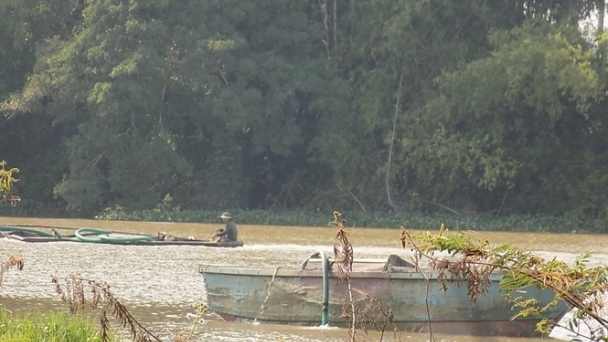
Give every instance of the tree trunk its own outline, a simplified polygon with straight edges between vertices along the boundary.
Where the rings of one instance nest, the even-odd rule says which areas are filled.
[[[604,30],[604,25],[606,9],[606,5],[605,0],[597,0],[598,21],[598,25],[597,34],[598,36],[602,34]]]
[[[390,169],[394,143],[395,138],[396,124],[398,113],[399,113],[401,96],[401,92],[403,81],[403,73],[400,78],[396,104],[395,105],[395,110],[392,131],[392,135],[387,164],[387,170],[386,174],[385,183],[387,195],[387,199],[389,204],[393,209],[396,213],[397,209],[396,206],[392,200],[390,192]]]

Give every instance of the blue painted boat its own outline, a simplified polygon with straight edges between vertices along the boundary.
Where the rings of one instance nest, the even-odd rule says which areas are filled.
[[[327,261],[325,283],[322,258],[316,252],[300,266],[291,269],[282,267],[266,269],[247,268],[218,265],[200,265],[199,270],[203,277],[209,309],[225,320],[254,321],[270,323],[318,326],[327,323],[333,326],[346,326],[348,322],[341,316],[344,306],[349,303],[349,292],[354,295],[354,302],[359,309],[365,308],[372,298],[378,299],[384,308],[390,304],[396,327],[403,331],[427,332],[430,325],[434,333],[477,335],[491,335],[520,337],[536,336],[535,327],[539,319],[535,317],[511,319],[515,312],[499,290],[500,274],[493,275],[487,292],[477,297],[475,304],[470,301],[466,284],[458,285],[448,280],[445,293],[437,272],[417,270],[415,266],[394,254],[385,259],[354,259],[350,280],[351,292],[348,288],[348,283],[339,281],[338,271],[331,261]],[[553,292],[532,287],[517,292],[517,296],[537,299],[542,307],[554,299]],[[547,317],[558,321],[569,309],[560,302],[549,311]],[[428,297],[426,277],[428,281]]]

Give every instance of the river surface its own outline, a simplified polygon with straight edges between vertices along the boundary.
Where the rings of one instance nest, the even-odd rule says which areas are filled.
[[[62,242],[33,244],[0,239],[0,261],[4,261],[10,256],[22,257],[26,264],[22,271],[11,269],[5,274],[0,292],[0,305],[14,312],[63,310],[64,306],[55,292],[51,279],[51,274],[62,278],[78,273],[82,278],[108,282],[115,296],[124,303],[139,321],[171,342],[173,335],[188,331],[192,324],[192,316],[197,305],[204,303],[205,295],[202,277],[197,271],[200,264],[228,264],[257,267],[297,266],[312,253],[321,250],[332,256],[335,229],[331,227],[294,227],[238,225],[239,239],[245,242],[245,247],[229,249],[194,246],[124,246]],[[245,341],[249,342],[282,341],[348,341],[348,330],[329,327],[306,327],[224,322],[209,314],[196,326],[193,341]],[[527,248],[546,257],[555,257],[571,263],[581,253],[593,252],[592,263],[608,265],[608,235],[482,232],[476,234],[494,244],[509,243]],[[93,227],[111,230],[147,234],[155,234],[160,231],[183,237],[192,236],[198,239],[207,239],[221,224],[163,223],[58,219],[41,219],[0,217],[0,225],[20,224],[63,227]],[[352,228],[349,236],[357,258],[384,258],[390,254],[407,256],[409,251],[401,248],[398,229]],[[490,342],[540,342],[544,339],[434,335],[437,342],[485,341]],[[397,336],[400,341],[429,341],[429,335],[406,332]],[[379,341],[380,335],[372,332],[367,336],[359,336],[358,341]],[[556,330],[550,336],[561,339],[566,338],[565,332]],[[384,336],[384,341],[394,340],[390,333]]]

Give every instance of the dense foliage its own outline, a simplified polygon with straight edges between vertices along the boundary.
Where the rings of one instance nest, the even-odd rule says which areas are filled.
[[[367,212],[432,212],[503,215],[569,214],[592,220],[608,218],[608,134],[606,48],[607,35],[603,32],[604,0],[475,0],[464,3],[447,0],[319,0],[218,1],[168,0],[20,0],[0,0],[0,157],[21,168],[20,181],[15,187],[25,213],[91,216],[117,204],[132,211],[152,208],[170,194],[174,205],[184,210],[334,208]]]

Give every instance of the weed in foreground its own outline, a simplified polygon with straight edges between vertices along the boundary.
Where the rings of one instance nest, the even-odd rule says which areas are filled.
[[[113,317],[120,327],[128,330],[133,342],[162,342],[159,335],[155,334],[142,324],[132,315],[124,304],[120,302],[110,290],[110,285],[104,282],[81,278],[78,274],[74,274],[61,280],[57,276],[52,276],[52,281],[55,285],[55,292],[61,296],[62,301],[68,305],[71,314],[79,313],[83,313],[87,307],[94,309],[100,308],[99,319],[99,335],[102,342],[109,342],[110,320],[108,316]],[[200,319],[207,311],[206,305],[199,305],[190,330],[187,332],[175,335],[173,342],[186,342],[191,340],[194,334],[195,328]]]
[[[110,321],[108,317],[108,313],[115,318],[121,328],[127,328],[134,342],[149,342],[156,341],[160,342],[161,340],[133,317],[124,304],[117,300],[113,293],[110,290],[110,285],[105,282],[99,282],[94,280],[84,279],[76,275],[71,275],[70,277],[63,279],[63,283],[57,276],[52,276],[52,281],[55,285],[55,292],[61,296],[62,301],[68,305],[71,314],[79,313],[83,313],[86,307],[94,309],[100,308],[99,320],[100,330],[99,336],[103,342],[109,342],[109,335]]]
[[[17,257],[11,256],[7,261],[3,262],[0,266],[0,286],[2,285],[3,277],[5,272],[12,268],[17,268],[18,270],[22,270],[24,266],[24,261],[21,257]]]
[[[608,294],[608,266],[591,266],[589,260],[590,254],[581,255],[572,266],[556,259],[547,260],[523,248],[507,245],[490,246],[487,240],[472,241],[470,234],[465,233],[449,234],[442,224],[439,234],[424,233],[408,231],[401,226],[401,247],[411,246],[415,254],[416,261],[423,258],[429,261],[432,268],[440,274],[440,280],[445,290],[447,280],[466,284],[470,300],[474,303],[476,298],[486,292],[489,285],[489,276],[496,272],[503,273],[500,288],[505,294],[505,299],[513,304],[516,311],[512,319],[520,317],[537,317],[541,319],[536,328],[542,335],[548,335],[554,327],[560,326],[558,322],[545,318],[545,313],[561,301],[577,309],[575,314],[564,327],[576,336],[573,340],[608,341],[608,320],[605,316],[606,294]],[[550,290],[556,294],[555,299],[547,305],[541,307],[535,299],[523,300],[516,291],[532,286]],[[451,260],[434,256],[434,252],[449,252]],[[587,325],[588,333],[582,334],[578,332],[579,325]]]
[[[334,243],[334,265],[337,269],[339,281],[347,283],[349,301],[344,306],[342,310],[341,317],[347,320],[349,328],[349,341],[356,341],[357,329],[361,330],[366,334],[368,333],[367,324],[370,323],[373,328],[382,334],[379,340],[383,339],[384,333],[389,325],[393,326],[394,330],[394,338],[397,339],[397,335],[399,331],[394,324],[392,310],[389,304],[385,308],[379,299],[371,296],[364,292],[351,286],[350,277],[350,273],[353,269],[354,255],[354,250],[352,245],[348,238],[348,232],[344,225],[346,221],[340,219],[341,213],[337,211],[333,211],[334,220],[327,225],[337,227]],[[365,307],[359,307],[355,298],[359,295],[366,298],[368,303]]]
[[[48,313],[44,314],[36,312],[19,315],[11,314],[6,310],[0,309],[0,341],[45,341],[49,342],[80,341],[101,342],[102,340],[98,334],[98,330],[94,322],[82,316],[75,316],[64,313]],[[109,341],[116,341],[116,338],[110,337]]]

